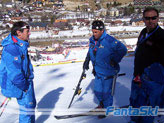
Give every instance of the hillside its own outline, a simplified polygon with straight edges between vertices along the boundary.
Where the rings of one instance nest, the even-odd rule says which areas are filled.
[[[100,0],[101,2],[102,3],[107,2],[111,2],[115,1],[123,4],[131,2],[133,2],[133,0]],[[63,0],[63,2],[67,1],[74,2],[80,2],[87,3],[85,2],[89,3],[92,3],[96,0],[88,0],[90,1],[86,0]]]
[[[66,9],[70,10],[74,10],[79,6],[80,7],[81,6],[85,6],[86,5],[90,7],[94,10],[96,7],[95,8],[96,5],[95,0],[88,0],[90,1],[86,0],[63,0],[63,2],[65,6]],[[104,8],[106,8],[106,4],[115,1],[113,0],[101,0],[100,3]],[[118,0],[120,1],[116,0],[118,2],[122,4],[126,4],[132,2],[134,1],[132,0]]]

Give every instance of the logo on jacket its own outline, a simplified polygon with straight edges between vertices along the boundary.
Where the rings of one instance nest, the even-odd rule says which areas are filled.
[[[14,60],[18,60],[18,57],[14,57]]]
[[[20,43],[20,46],[23,46],[23,43]]]
[[[104,46],[100,44],[99,48],[104,48]]]

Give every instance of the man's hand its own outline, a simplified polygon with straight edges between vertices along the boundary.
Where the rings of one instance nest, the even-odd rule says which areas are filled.
[[[140,88],[142,84],[142,82],[139,75],[137,75],[133,80],[135,83],[139,85]]]

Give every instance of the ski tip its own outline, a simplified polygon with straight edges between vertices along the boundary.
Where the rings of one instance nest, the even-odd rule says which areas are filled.
[[[60,117],[55,115],[54,117],[58,120],[60,120]]]

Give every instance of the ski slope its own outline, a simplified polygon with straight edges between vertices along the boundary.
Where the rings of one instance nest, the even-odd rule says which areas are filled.
[[[75,118],[70,119],[58,120],[54,119],[54,115],[74,113],[78,113],[88,111],[94,108],[99,104],[93,92],[94,82],[94,76],[90,73],[92,73],[92,66],[90,62],[90,69],[86,72],[88,77],[82,81],[81,85],[82,89],[82,93],[78,96],[75,97],[70,109],[67,108],[71,100],[72,96],[74,92],[73,88],[77,85],[82,71],[82,62],[79,63],[74,63],[58,65],[50,66],[44,66],[34,67],[34,76],[35,74],[34,83],[37,103],[36,112],[36,123],[93,123],[126,123],[129,121],[129,117],[110,116],[104,119],[99,119],[95,116],[91,116]],[[124,57],[120,64],[121,68],[120,73],[126,72],[126,76],[119,77],[117,80],[115,93],[114,97],[114,101],[113,106],[121,106],[129,104],[129,100],[130,92],[131,82],[133,71],[133,57]],[[19,108],[16,99],[12,99],[7,106],[3,114],[0,118],[0,123],[19,123]],[[0,93],[0,104],[5,98]]]

